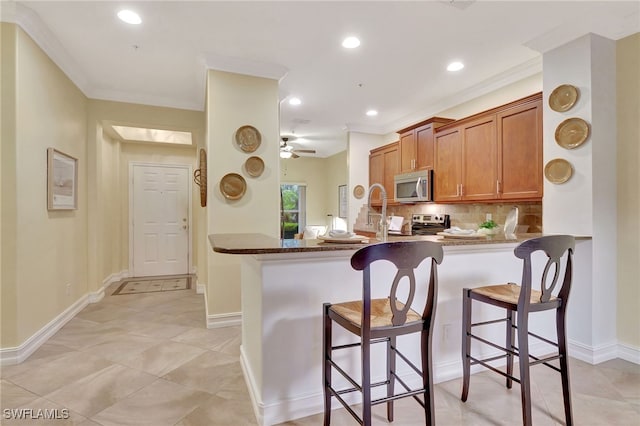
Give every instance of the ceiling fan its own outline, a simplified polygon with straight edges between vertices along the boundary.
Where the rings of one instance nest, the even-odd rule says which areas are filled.
[[[310,149],[296,149],[286,143],[289,141],[289,137],[282,137],[280,143],[280,157],[285,159],[290,158],[297,158],[301,157],[296,153],[306,153],[315,154],[317,151]]]

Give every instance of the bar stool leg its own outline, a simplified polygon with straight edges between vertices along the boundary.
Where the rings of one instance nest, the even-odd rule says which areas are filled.
[[[470,377],[470,366],[471,326],[471,306],[472,300],[470,296],[470,289],[465,288],[463,291],[463,308],[462,321],[463,325],[462,334],[462,349],[463,371],[463,383],[461,399],[465,403],[468,396]]]
[[[521,387],[521,396],[522,410],[523,426],[532,426],[531,394],[530,389],[529,359],[528,340],[528,316],[519,314],[517,316],[517,321],[518,327],[517,331],[518,337],[520,381]]]
[[[560,358],[559,360],[561,372],[561,376],[565,414],[566,424],[568,426],[573,425],[573,420],[571,401],[570,388],[569,371],[567,353],[565,314],[564,304],[556,311],[556,324],[558,340],[558,347]]]
[[[332,321],[329,316],[329,309],[331,305],[328,302],[323,305],[323,317],[324,321],[323,334],[323,353],[324,359],[323,366],[324,388],[323,386],[324,394],[324,426],[329,426],[331,418],[331,395],[329,388],[331,385],[331,365],[329,361],[332,355]]]
[[[507,308],[506,325],[506,348],[509,350],[513,350],[513,343],[515,336],[515,330],[513,327],[513,310]],[[506,380],[506,386],[509,390],[512,388],[513,364],[513,357],[514,359],[513,353],[507,352],[506,365],[506,371],[508,376]]]
[[[396,345],[396,336],[390,337],[387,343],[387,382],[388,380],[387,389],[387,396],[390,397],[394,395],[395,376],[396,368],[396,355],[395,351]],[[387,401],[387,419],[389,422],[393,422],[394,416],[394,401]]]
[[[425,410],[425,425],[430,426],[435,426],[435,409],[433,389],[433,379],[432,364],[430,361],[432,358],[432,348],[429,330],[423,330],[421,333],[421,342],[422,352],[421,356],[422,360],[423,386],[425,390],[424,396]]]
[[[371,403],[370,359],[370,343],[369,336],[363,336],[363,339],[361,347],[362,351],[362,384],[361,382],[362,390],[362,401],[363,409],[362,418],[364,426],[372,426]]]

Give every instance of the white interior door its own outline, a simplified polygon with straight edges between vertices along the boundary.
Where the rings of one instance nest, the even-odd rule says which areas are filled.
[[[132,255],[133,277],[182,274],[189,273],[189,258],[190,198],[189,181],[190,171],[188,166],[142,165],[132,164],[131,201],[130,206],[132,213],[132,247],[129,253]]]

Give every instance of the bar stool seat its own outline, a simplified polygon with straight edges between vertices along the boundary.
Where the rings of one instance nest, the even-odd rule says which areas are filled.
[[[323,367],[325,404],[324,425],[330,426],[332,398],[336,398],[361,425],[370,426],[372,421],[371,406],[382,403],[387,403],[387,421],[393,421],[393,402],[399,398],[414,397],[425,410],[425,425],[435,425],[432,368],[432,325],[434,320],[437,296],[437,264],[441,263],[443,255],[442,247],[437,243],[426,241],[404,241],[371,245],[358,250],[351,258],[351,264],[354,269],[363,271],[363,298],[359,300],[323,305],[324,326],[323,331]],[[359,383],[333,360],[333,351],[360,347],[361,357],[361,375]],[[416,367],[396,347],[396,338],[401,335],[420,332],[421,368]],[[416,291],[416,280],[415,271],[427,258],[431,258],[429,280],[423,287],[426,291],[422,314],[411,308]],[[370,347],[380,342],[386,346],[385,380],[371,384]],[[421,377],[422,387],[411,389],[396,373],[396,356],[407,364]],[[392,282],[381,282],[371,276],[371,264],[382,260],[388,261],[396,267],[396,274]],[[359,337],[359,342],[335,346],[332,341],[333,322]],[[352,392],[360,392],[362,396],[362,416],[358,415],[341,396]],[[332,381],[332,371],[340,373],[348,382],[350,387],[335,390]],[[372,285],[390,288],[389,297],[371,299]],[[372,401],[371,390],[377,386],[386,386],[386,396]],[[398,394],[395,389],[396,381],[405,389]],[[400,285],[401,281],[408,281],[408,286]],[[402,286],[407,293],[397,290]]]
[[[566,311],[572,280],[572,257],[576,239],[567,235],[555,235],[531,239],[520,244],[514,251],[515,256],[523,260],[522,285],[511,283],[463,289],[463,317],[462,344],[463,382],[461,400],[466,402],[469,392],[471,365],[479,364],[506,377],[506,387],[511,389],[513,380],[520,384],[523,426],[532,426],[530,366],[541,364],[560,372],[564,405],[566,426],[571,426],[573,422],[571,403],[566,334]],[[555,313],[556,329],[556,342],[529,331],[530,313],[554,309]],[[500,319],[472,323],[472,304],[473,300],[506,309],[506,317]],[[506,343],[502,346],[471,332],[475,327],[495,324],[505,321],[506,329]],[[556,347],[555,353],[544,357],[535,356],[529,353],[529,336]],[[472,339],[504,352],[504,354],[482,359],[471,354],[471,343]],[[535,275],[540,278],[540,290],[532,288],[533,264],[532,255],[537,252],[543,252],[547,260],[543,269]],[[506,357],[506,371],[501,370],[490,363]],[[513,375],[514,360],[517,356],[519,363],[519,378]],[[559,368],[550,362],[556,360],[559,364]],[[560,281],[561,269],[564,269],[564,276]]]

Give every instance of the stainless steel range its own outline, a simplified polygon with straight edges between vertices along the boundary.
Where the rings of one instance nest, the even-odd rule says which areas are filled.
[[[450,220],[449,215],[443,214],[412,214],[411,231],[412,235],[434,235],[447,229],[450,227]]]

